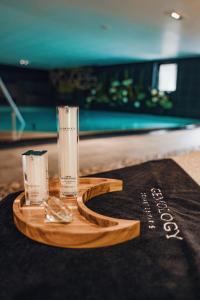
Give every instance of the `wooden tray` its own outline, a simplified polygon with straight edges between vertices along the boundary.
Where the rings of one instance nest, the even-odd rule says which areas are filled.
[[[106,193],[122,190],[122,181],[120,180],[97,178],[80,178],[79,195],[77,199],[73,198],[64,199],[68,204],[72,211],[74,217],[73,222],[68,224],[54,223],[45,223],[45,209],[42,207],[32,207],[24,206],[24,193],[22,193],[14,200],[13,208],[14,222],[19,231],[28,237],[34,240],[45,244],[68,248],[92,248],[108,246],[120,243],[137,237],[140,233],[140,222],[136,220],[127,220],[108,217],[97,213],[91,210],[85,206],[85,202],[96,196]],[[58,196],[59,186],[58,180],[52,180],[50,183],[50,194]]]

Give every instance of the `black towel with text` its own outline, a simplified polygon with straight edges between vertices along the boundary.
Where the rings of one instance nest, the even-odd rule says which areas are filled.
[[[137,238],[121,244],[109,247],[93,249],[65,249],[48,246],[32,241],[18,232],[14,225],[12,215],[12,204],[16,194],[10,195],[0,203],[0,299],[82,299],[100,300],[167,299],[199,299],[200,271],[200,187],[172,160],[153,161],[138,165],[95,175],[95,177],[104,177],[124,180],[124,191],[101,195],[88,202],[88,207],[102,214],[119,218],[141,220],[141,235]]]

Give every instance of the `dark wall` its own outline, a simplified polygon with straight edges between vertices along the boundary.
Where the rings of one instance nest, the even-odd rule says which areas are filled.
[[[141,63],[135,63],[123,65],[108,66],[102,67],[84,68],[86,79],[92,76],[96,77],[98,82],[102,83],[104,87],[112,80],[121,80],[127,72],[129,77],[133,78],[133,86],[138,88],[139,85],[146,93],[154,86],[151,85],[156,83],[155,72],[153,71],[157,65],[157,72],[161,63],[178,63],[177,87],[176,91],[167,95],[174,106],[170,109],[163,109],[159,106],[155,108],[149,108],[148,106],[144,105],[137,109],[129,104],[122,106],[118,105],[114,106],[110,106],[107,104],[98,103],[94,104],[92,108],[97,108],[117,110],[132,111],[140,113],[147,113],[160,114],[200,118],[200,58],[186,58],[188,59],[183,59],[156,61]],[[57,103],[64,104],[67,100],[70,104],[74,103],[84,107],[86,99],[88,95],[88,91],[83,89],[71,89],[70,92],[59,92],[58,84],[53,86],[57,89],[56,97],[57,99]],[[69,79],[71,75],[69,70],[66,71],[62,70],[60,78],[61,84],[70,87],[71,83]],[[75,74],[77,78],[79,76]],[[92,89],[91,85],[90,89]]]
[[[200,58],[193,58],[191,59],[177,60],[178,66],[177,90],[173,95],[174,105],[173,110],[173,114],[183,116],[200,117]]]
[[[65,69],[53,70],[49,73],[56,92],[56,102],[60,104],[65,104],[65,103],[78,105],[83,108],[100,109],[109,110],[140,111],[134,107],[135,100],[136,102],[139,94],[140,97],[143,91],[148,94],[152,84],[152,63],[142,63],[138,64],[128,64],[100,67],[91,67],[79,68],[68,70]],[[114,94],[109,91],[114,88],[116,91]],[[139,108],[144,110],[144,105]],[[127,95],[123,96],[124,91]]]
[[[163,63],[178,63],[177,86],[177,90],[169,95],[173,102],[173,108],[164,112],[164,114],[179,116],[183,116],[190,117],[200,118],[200,58],[188,58],[186,59],[176,59],[170,60],[156,61],[145,63],[130,64],[129,69],[133,68],[135,72],[134,71],[133,78],[136,80],[133,82],[137,84],[141,77],[141,72],[143,72],[142,79],[143,84],[147,86],[145,87],[151,86],[152,82],[153,70],[154,65],[157,64],[157,69],[159,69],[159,65]],[[112,68],[110,67],[106,69],[110,72],[115,71],[124,68],[121,66],[116,66]],[[157,111],[158,114],[163,113],[163,111]],[[106,68],[101,69],[105,72]],[[148,114],[148,107],[146,111]]]
[[[20,105],[30,106],[37,105],[35,106],[42,105],[55,105],[54,100],[54,90],[52,86],[51,82],[49,78],[49,72],[42,70],[37,70],[25,68],[15,67],[10,66],[0,65],[0,75],[13,98],[19,106]],[[0,89],[0,105],[6,105],[7,103]]]
[[[122,106],[111,107],[105,103],[101,107],[101,103],[93,106],[97,108],[130,111],[141,113],[150,113],[171,115],[200,118],[200,58],[189,58],[183,59],[147,62],[143,63],[138,63],[101,67],[93,67],[69,70],[54,70],[53,74],[59,74],[56,79],[52,77],[52,71],[36,70],[4,66],[0,65],[0,74],[18,105],[26,105],[30,106],[35,105],[43,105],[76,104],[85,107],[85,102],[89,92],[93,87],[91,83],[86,90],[84,87],[91,78],[96,78],[96,84],[101,84],[105,87],[112,80],[120,80],[127,76],[133,78],[133,86],[140,86],[146,91],[152,87],[152,74],[156,63],[158,68],[160,63],[178,62],[178,69],[177,88],[176,92],[168,94],[173,103],[173,107],[167,110],[159,109],[153,109],[145,106],[139,109],[135,109],[129,104]],[[0,103],[4,105],[5,101],[0,91]],[[58,87],[60,82],[61,91]],[[82,86],[79,88],[77,82]]]
[[[170,110],[165,112],[165,114],[173,115],[178,116],[189,117],[200,118],[200,60],[199,56],[194,58],[176,59],[166,60],[154,62],[149,63],[153,65],[157,64],[157,69],[159,69],[159,65],[163,63],[177,63],[178,65],[177,84],[177,88],[175,92],[170,93],[170,97],[173,102],[173,108]]]

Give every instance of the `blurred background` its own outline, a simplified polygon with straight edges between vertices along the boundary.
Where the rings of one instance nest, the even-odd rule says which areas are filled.
[[[140,0],[108,0],[104,1],[90,0],[59,0],[55,1],[49,0],[0,0],[0,166],[1,170],[0,185],[2,198],[7,192],[22,188],[21,171],[21,153],[26,149],[48,149],[50,158],[50,176],[57,176],[56,119],[56,105],[76,105],[80,107],[80,174],[84,175],[134,164],[151,159],[169,157],[198,149],[200,145],[200,41],[199,37],[200,25],[199,13],[200,5],[199,0],[154,0],[150,1]]]

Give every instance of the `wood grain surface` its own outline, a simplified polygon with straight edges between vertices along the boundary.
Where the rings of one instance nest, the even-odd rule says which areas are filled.
[[[63,201],[67,203],[73,214],[73,222],[68,224],[60,223],[45,223],[45,211],[44,207],[32,206],[32,207],[24,205],[24,193],[21,193],[15,200],[13,204],[13,214],[15,224],[19,231],[28,237],[36,241],[49,245],[67,248],[92,248],[109,246],[124,242],[139,236],[140,232],[140,222],[137,220],[127,220],[108,217],[97,213],[85,206],[85,203],[89,200],[99,195],[111,192],[122,190],[122,186],[123,184],[121,180],[98,178],[80,178],[79,185],[79,194],[77,198],[64,198]],[[50,180],[50,195],[58,196],[59,190],[59,182],[56,180]]]

